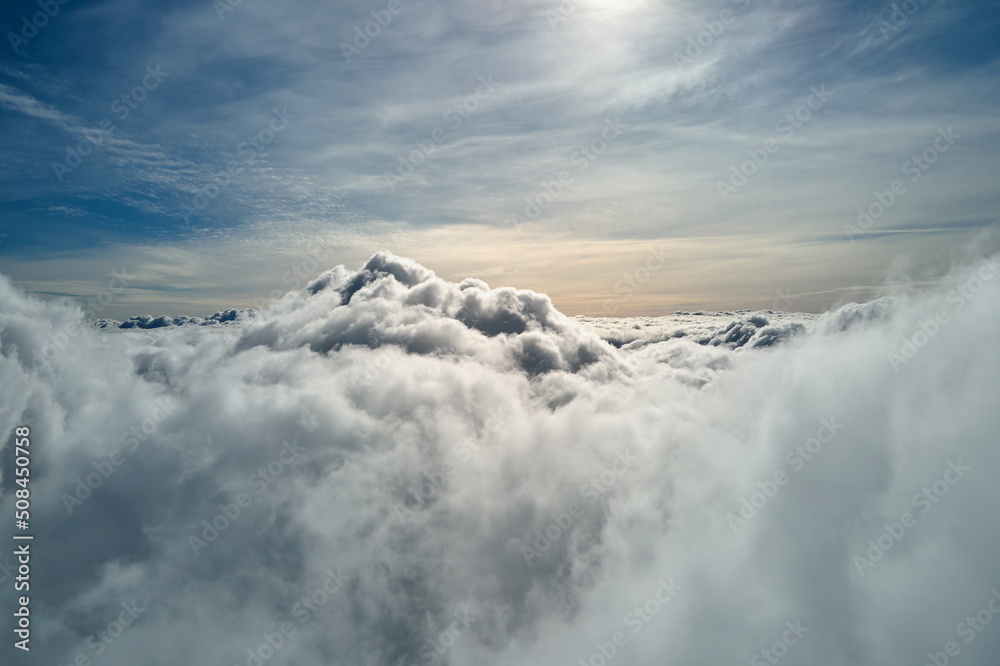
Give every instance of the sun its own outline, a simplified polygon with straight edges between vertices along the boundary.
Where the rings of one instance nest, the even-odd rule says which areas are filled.
[[[545,12],[546,17],[553,29],[563,22],[574,21],[584,21],[590,24],[616,20],[626,15],[631,14],[644,7],[648,4],[648,0],[563,0],[557,4],[553,3],[552,8]]]

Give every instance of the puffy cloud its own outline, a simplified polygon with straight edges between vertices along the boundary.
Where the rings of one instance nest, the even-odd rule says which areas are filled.
[[[994,664],[1000,632],[984,621],[998,580],[995,476],[1000,312],[996,260],[957,270],[939,290],[839,310],[819,318],[779,313],[691,315],[627,322],[566,318],[542,294],[441,280],[416,262],[380,252],[356,272],[340,266],[236,325],[136,327],[112,331],[85,326],[78,307],[28,298],[0,279],[0,429],[4,437],[1,515],[14,515],[13,428],[31,426],[32,648],[38,661],[70,663],[81,653],[97,663],[353,664],[746,663],[768,663],[764,649],[790,663],[917,664],[958,648],[963,664]],[[0,612],[13,612],[14,595],[6,585]]]
[[[673,316],[657,317],[604,318],[576,317],[580,322],[617,347],[637,348],[646,344],[680,338],[686,338],[701,345],[724,346],[730,349],[766,347],[804,332],[817,318],[813,315],[796,313],[792,314],[769,310],[752,314],[748,311],[736,313],[678,312]]]
[[[206,318],[182,316],[177,317],[142,315],[134,316],[123,322],[106,318],[90,320],[89,323],[99,328],[138,329],[152,329],[173,326],[183,326],[187,325],[206,326],[222,324],[234,324],[239,322],[241,318],[253,316],[255,311],[230,309],[225,311],[218,312]]]

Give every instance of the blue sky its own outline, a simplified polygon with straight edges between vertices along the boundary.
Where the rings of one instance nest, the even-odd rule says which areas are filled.
[[[32,2],[5,3],[0,54],[0,234],[0,269],[31,292],[88,299],[116,270],[131,277],[105,314],[207,314],[226,307],[252,305],[337,263],[356,264],[383,247],[420,261],[446,278],[481,277],[490,283],[544,291],[568,314],[597,312],[610,301],[619,314],[656,314],[681,309],[768,308],[780,293],[793,295],[787,308],[816,311],[846,300],[872,298],[885,281],[920,284],[933,280],[975,248],[995,250],[998,201],[1000,8],[986,2],[711,2],[567,0],[308,2],[161,2],[55,0],[37,32],[24,25],[44,9]],[[845,232],[896,180],[906,189],[866,230]],[[626,290],[621,285],[654,252],[670,254],[663,267]],[[912,158],[927,151],[936,161],[914,173]]]

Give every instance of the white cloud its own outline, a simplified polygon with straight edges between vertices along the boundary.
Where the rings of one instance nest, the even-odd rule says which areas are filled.
[[[964,665],[994,664],[1000,631],[988,625],[968,644],[955,627],[987,604],[998,577],[996,410],[1000,281],[988,262],[954,272],[942,288],[830,313],[771,347],[708,343],[729,325],[635,321],[660,332],[619,349],[553,307],[545,295],[506,288],[491,290],[478,280],[448,283],[413,261],[379,253],[360,272],[337,267],[241,326],[194,326],[113,332],[78,326],[83,312],[63,302],[39,302],[0,280],[0,425],[4,438],[1,515],[13,514],[10,432],[26,422],[32,426],[33,646],[37,659],[66,664],[81,652],[101,664],[254,663],[246,651],[273,644],[271,663],[342,664],[523,664],[580,663],[622,634],[613,663],[744,663],[782,638],[789,622],[810,628],[788,651],[787,664],[917,664],[955,640]],[[853,561],[909,509],[920,519],[863,577]],[[971,469],[924,516],[912,501],[958,459]],[[106,631],[132,599],[143,611],[96,656],[87,637]],[[755,339],[771,327],[796,324],[791,315],[771,315],[767,326],[741,312],[735,327]],[[734,534],[726,514],[738,514],[743,498],[761,505]],[[813,454],[825,423],[843,425]],[[649,602],[670,583],[681,586],[668,601]],[[11,613],[12,594],[3,594],[0,609]],[[526,563],[524,545],[540,551]],[[769,486],[780,470],[788,482]]]

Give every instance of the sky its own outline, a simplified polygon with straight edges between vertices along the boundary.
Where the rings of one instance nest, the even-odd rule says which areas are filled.
[[[997,251],[999,123],[997,115],[1000,8],[986,2],[821,2],[584,0],[263,2],[43,2],[5,2],[0,53],[0,269],[22,289],[44,297],[94,298],[116,274],[127,286],[99,316],[206,315],[229,307],[257,307],[340,263],[355,268],[380,249],[413,258],[446,279],[480,278],[490,284],[545,292],[565,314],[655,315],[681,311],[768,308],[813,312],[879,296],[892,286],[932,284],[970,254]]]

